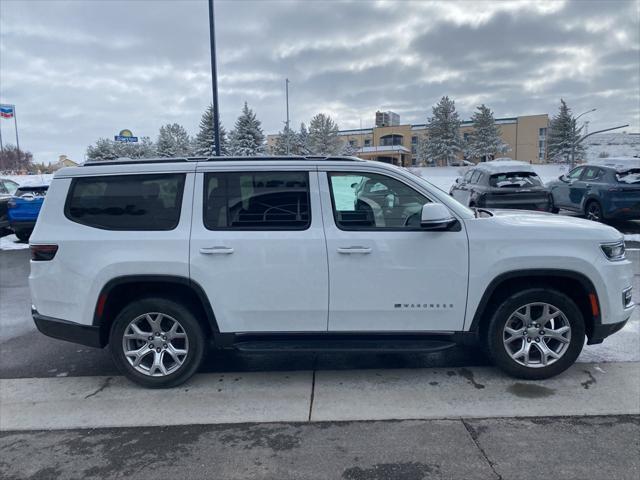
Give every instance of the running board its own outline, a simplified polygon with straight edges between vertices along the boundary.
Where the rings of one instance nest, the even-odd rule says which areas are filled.
[[[444,340],[424,339],[374,339],[311,339],[271,340],[267,339],[259,340],[236,341],[231,347],[244,352],[359,352],[393,352],[397,353],[408,352],[437,352],[457,346],[455,342]]]

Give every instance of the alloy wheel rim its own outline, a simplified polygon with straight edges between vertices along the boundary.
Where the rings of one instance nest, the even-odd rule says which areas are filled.
[[[591,204],[593,205],[590,205],[588,211],[587,218],[594,221],[599,221],[601,216],[599,206],[595,204]]]
[[[568,349],[571,339],[571,327],[566,315],[558,308],[548,303],[536,302],[521,306],[512,313],[506,323],[503,330],[503,344],[506,351],[513,361],[521,365],[531,368],[542,368],[553,364],[563,357]]]
[[[130,365],[138,372],[148,376],[161,377],[172,374],[182,366],[188,354],[189,344],[186,332],[178,320],[166,314],[157,312],[149,312],[141,315],[132,320],[125,329],[122,342],[123,352]]]

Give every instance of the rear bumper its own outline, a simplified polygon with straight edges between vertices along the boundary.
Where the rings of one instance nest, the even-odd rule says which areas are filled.
[[[37,328],[42,333],[50,337],[88,346],[101,348],[104,347],[100,327],[88,325],[83,325],[54,318],[41,315],[34,309],[32,309],[32,315]]]

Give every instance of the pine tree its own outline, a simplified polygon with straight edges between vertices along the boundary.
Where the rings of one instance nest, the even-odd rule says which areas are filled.
[[[194,139],[192,147],[194,155],[207,157],[216,155],[216,149],[213,123],[214,119],[213,105],[209,105],[205,110],[201,118],[199,126],[199,130]],[[220,147],[220,154],[223,156],[228,155],[229,146],[225,129],[221,124],[219,129]]]
[[[352,156],[356,155],[359,151],[360,150],[357,146],[353,145],[347,140],[346,140],[342,142],[342,147],[340,153],[340,155],[348,156]]]
[[[295,131],[291,130],[286,124],[282,132],[279,132],[274,145],[271,150],[274,155],[297,155],[300,154],[296,152],[296,139],[297,135]]]
[[[120,158],[129,158],[133,159],[142,158],[151,158],[156,156],[156,152],[155,145],[149,137],[141,137],[139,142],[135,143],[116,142],[116,141],[104,138],[98,139],[95,145],[88,146],[86,156],[88,160],[97,161],[114,160]]]
[[[183,157],[191,155],[191,142],[189,136],[186,131],[181,125],[174,123],[161,126],[156,146],[158,157]]]
[[[117,142],[106,138],[101,138],[96,141],[95,145],[90,145],[87,149],[86,156],[87,160],[98,161],[114,160],[120,157],[119,153],[117,150]]]
[[[265,138],[261,126],[261,122],[256,118],[255,114],[248,106],[246,101],[241,114],[236,121],[235,127],[230,136],[230,146],[229,150],[232,155],[243,156],[249,156],[262,155],[264,152],[264,144]]]
[[[567,162],[571,161],[571,157],[572,145],[575,145],[575,159],[577,160],[582,158],[584,154],[584,147],[580,144],[575,144],[579,140],[582,127],[576,129],[576,121],[565,101],[562,98],[558,114],[553,117],[550,123],[548,139],[548,155],[551,160],[557,162]]]
[[[428,138],[423,135],[418,137],[418,141],[416,151],[416,157],[418,165],[425,166],[433,161],[429,158],[428,149]]]
[[[299,132],[296,135],[294,139],[294,154],[299,155],[309,155],[311,154],[309,134],[307,129],[305,123],[301,123]]]
[[[335,155],[339,153],[342,145],[338,135],[338,125],[332,120],[330,116],[320,113],[313,117],[310,124],[309,131],[309,147],[311,152],[316,155]]]
[[[459,156],[462,151],[462,142],[459,134],[460,122],[458,114],[455,109],[455,103],[445,95],[432,110],[433,116],[428,119],[427,129],[429,137],[427,145],[427,152],[428,158],[440,165],[448,165]]]
[[[470,135],[466,149],[466,155],[470,158],[482,161],[486,161],[500,153],[506,152],[511,148],[502,141],[500,129],[495,123],[494,116],[490,109],[483,104],[477,107],[477,110],[472,117],[473,125],[473,131]]]

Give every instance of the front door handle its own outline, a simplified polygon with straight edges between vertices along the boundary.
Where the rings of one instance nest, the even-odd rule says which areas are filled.
[[[354,246],[350,247],[340,247],[337,249],[338,253],[345,254],[369,254],[372,252],[372,248],[368,247],[358,246]]]
[[[213,247],[204,247],[199,250],[201,254],[205,254],[209,255],[214,254],[230,254],[234,253],[234,249],[232,248],[227,247],[223,246],[215,246]]]

